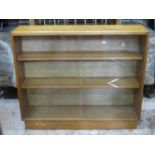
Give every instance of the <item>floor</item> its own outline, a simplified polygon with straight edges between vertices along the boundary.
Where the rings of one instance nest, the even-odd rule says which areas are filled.
[[[137,128],[138,129],[128,130],[29,130],[25,129],[24,123],[21,121],[20,116],[19,108],[19,104],[17,99],[0,99],[0,124],[2,129],[2,134],[9,135],[50,135],[65,135],[92,135],[126,135],[130,134],[135,135],[150,135],[155,134],[155,98],[149,99],[144,98],[143,103],[143,105],[142,116]]]

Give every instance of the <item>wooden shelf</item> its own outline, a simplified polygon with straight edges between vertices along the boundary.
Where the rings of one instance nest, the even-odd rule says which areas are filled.
[[[26,112],[24,117],[23,119],[25,122],[26,128],[37,129],[68,129],[96,129],[96,125],[99,128],[103,129],[104,128],[108,129],[113,128],[135,128],[138,120],[136,113],[133,106],[32,106],[26,108]]]
[[[21,88],[27,89],[30,88],[139,88],[140,86],[138,80],[134,78],[104,78],[98,77],[96,78],[33,78],[25,79],[23,83],[21,84]]]
[[[85,35],[89,36],[96,35],[144,35],[148,34],[148,30],[147,30],[141,25],[74,25],[58,26],[60,25],[47,26],[43,25],[45,26],[19,26],[11,32],[11,35],[14,36],[49,36],[69,35]]]
[[[118,52],[99,52],[100,51],[92,52],[82,51],[84,52],[79,51],[81,52],[25,52],[19,55],[18,60],[21,61],[35,61],[58,60],[142,60],[142,58],[143,58],[141,54],[136,52],[125,52],[127,51]]]
[[[131,120],[137,120],[136,113],[133,106],[29,106],[26,111],[27,111],[25,115],[24,120],[57,120],[55,121],[61,120],[65,121],[66,120],[73,120],[75,121],[80,120],[91,120],[89,121],[98,120],[118,120],[122,119]]]

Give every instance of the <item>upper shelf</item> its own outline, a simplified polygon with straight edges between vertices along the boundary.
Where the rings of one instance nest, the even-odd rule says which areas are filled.
[[[73,25],[61,26],[55,25],[53,26],[19,26],[14,30],[11,32],[12,36],[48,36],[53,35],[51,36],[58,35],[144,35],[148,34],[148,31],[144,26],[140,25],[92,25]]]
[[[143,58],[141,54],[133,52],[127,52],[123,51],[125,52],[24,52],[18,56],[18,60],[21,61],[39,61],[56,60],[141,60]]]

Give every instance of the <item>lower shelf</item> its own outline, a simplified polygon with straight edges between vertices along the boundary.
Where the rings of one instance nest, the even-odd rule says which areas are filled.
[[[136,128],[137,121],[138,119],[133,106],[30,106],[32,107],[27,107],[24,119],[26,126],[26,128],[36,129],[40,128],[41,129],[48,129],[52,128],[59,129],[92,129],[103,128],[107,129],[112,128]]]
[[[31,88],[139,88],[140,86],[138,80],[135,78],[118,78],[112,77],[114,78],[104,77],[95,77],[93,78],[29,78],[25,79],[21,86],[21,88],[25,89],[29,88],[33,89]]]

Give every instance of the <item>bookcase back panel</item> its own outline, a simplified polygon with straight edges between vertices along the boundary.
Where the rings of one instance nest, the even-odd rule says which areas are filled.
[[[62,89],[31,89],[27,90],[27,95],[28,105],[38,106],[42,105],[44,106],[49,105],[53,106],[51,105],[130,105],[134,104],[135,91],[130,89],[120,89],[110,88],[108,89]]]
[[[104,77],[136,77],[137,75],[137,66],[139,65],[137,61],[43,61],[41,62],[26,62],[24,63],[25,69],[25,75],[27,78],[30,77]]]
[[[22,42],[22,51],[31,51],[35,52],[42,51],[57,51],[61,52],[68,51],[95,51],[121,51],[119,50],[126,51],[136,51],[136,52],[140,51],[140,44],[139,46],[140,37],[138,36],[57,36],[53,37],[23,37],[21,38]]]

